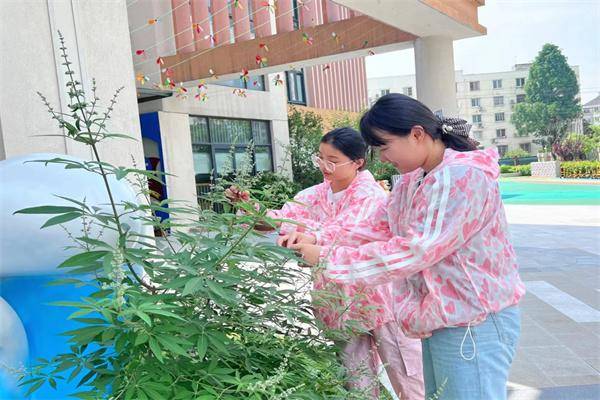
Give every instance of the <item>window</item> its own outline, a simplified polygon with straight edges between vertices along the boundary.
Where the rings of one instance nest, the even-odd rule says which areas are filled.
[[[478,81],[472,81],[469,83],[470,87],[470,91],[479,91],[480,89],[480,82]]]
[[[493,87],[494,89],[498,89],[502,88],[502,80],[500,79],[495,79],[497,80],[493,80]]]
[[[268,121],[234,119],[213,118],[190,116],[190,124],[193,160],[197,185],[210,183],[211,178],[215,178],[223,173],[240,170],[245,163],[254,163],[252,170],[255,173],[263,171],[273,171],[272,143],[270,129]],[[249,152],[249,145],[253,145],[253,150]]]
[[[496,129],[496,137],[499,138],[506,138],[506,129]]]
[[[380,96],[384,96],[390,94],[390,89],[382,89],[380,92]]]
[[[483,132],[480,130],[477,130],[473,131],[473,137],[478,140],[481,140],[483,136]]]
[[[472,98],[471,101],[471,106],[474,107],[480,107],[480,98]]]
[[[412,87],[404,87],[403,90],[403,94],[407,95],[408,96],[412,96],[413,94],[413,92]]]
[[[531,143],[522,143],[519,145],[521,149],[529,153],[531,153]]]
[[[508,145],[498,145],[497,147],[500,157],[504,157],[508,150]]]
[[[298,30],[300,27],[300,8],[297,0],[292,0],[292,12],[293,26],[294,30]]]
[[[516,78],[516,86],[517,88],[521,88],[524,87],[525,83],[525,78]]]
[[[495,113],[495,121],[497,122],[501,122],[505,121],[505,114],[503,113]]]
[[[525,94],[518,94],[516,97],[516,103],[521,103],[525,101]]]
[[[502,96],[494,96],[493,98],[494,106],[503,106],[504,104],[504,97]]]
[[[481,118],[481,114],[477,114],[472,116],[472,120],[474,124],[481,123],[482,119]]]
[[[304,80],[304,76],[302,71],[286,71],[287,82],[288,100],[290,103],[297,104],[306,105],[306,96]]]
[[[250,90],[265,91],[265,87],[264,76],[260,75],[261,76],[250,76],[247,80],[241,79],[237,79],[226,81],[222,81],[218,80],[213,83],[217,85],[245,89]]]

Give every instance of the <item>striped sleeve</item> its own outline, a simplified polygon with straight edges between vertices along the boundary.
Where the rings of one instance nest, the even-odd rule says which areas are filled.
[[[387,201],[389,196],[385,195],[378,196],[372,195],[354,202],[345,208],[335,220],[320,228],[315,234],[317,240],[317,244],[321,246],[331,246],[341,241],[348,242],[356,241],[363,242],[383,240],[389,239],[391,235],[388,223],[386,209]]]
[[[325,274],[329,279],[342,283],[358,283],[372,285],[388,282],[392,279],[398,279],[407,277],[434,265],[454,252],[479,230],[483,223],[482,216],[489,190],[488,179],[482,171],[462,166],[444,168],[433,174],[434,181],[421,188],[422,192],[421,201],[415,201],[415,211],[404,236],[395,236],[387,241],[372,242],[358,247],[333,247],[322,261],[325,267]],[[390,207],[404,207],[408,205],[390,204]]]
[[[318,225],[312,212],[316,197],[316,191],[314,186],[306,189],[300,192],[294,197],[293,201],[286,202],[280,210],[270,210],[267,214],[270,218],[295,221],[295,223],[289,222],[283,222],[279,230],[281,234],[287,234],[294,230],[303,231],[316,229]]]

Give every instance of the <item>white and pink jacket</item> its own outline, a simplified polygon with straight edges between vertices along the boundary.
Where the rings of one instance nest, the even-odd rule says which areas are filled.
[[[338,246],[324,247],[321,254],[326,277],[339,283],[352,286],[357,284],[376,285],[397,280],[405,284],[396,286],[393,308],[397,318],[408,337],[428,337],[435,329],[479,323],[489,314],[518,303],[526,290],[519,276],[514,250],[509,240],[508,227],[497,180],[499,174],[498,155],[495,149],[467,152],[457,152],[447,148],[442,163],[425,175],[422,169],[404,175],[394,188],[387,205],[387,217],[393,236],[389,239],[368,243],[361,246]]]
[[[288,219],[304,224],[305,228],[288,223],[282,224],[280,231],[286,233],[294,229],[305,230],[315,235],[319,245],[331,244],[356,247],[363,244],[375,241],[388,240],[391,235],[385,215],[385,207],[389,196],[375,180],[369,171],[361,171],[336,203],[332,203],[330,183],[326,181],[302,191],[296,195],[293,202],[286,203],[281,210],[268,212],[270,217],[281,219]],[[315,314],[328,328],[341,329],[347,321],[360,325],[360,329],[371,330],[395,320],[394,311],[394,293],[398,291],[398,286],[404,287],[405,283],[396,281],[378,285],[348,284],[338,284],[326,278],[321,271],[315,270],[313,274],[313,298],[315,305]]]

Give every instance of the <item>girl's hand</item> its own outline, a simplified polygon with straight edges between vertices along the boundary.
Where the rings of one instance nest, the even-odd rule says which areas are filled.
[[[250,200],[250,195],[248,191],[244,190],[242,190],[236,186],[230,186],[229,188],[224,191],[224,193],[225,197],[233,203],[242,202],[249,202]]]
[[[280,236],[277,241],[277,245],[284,247],[291,248],[292,245],[301,244],[316,244],[316,237],[310,234],[294,231],[288,234]]]
[[[312,266],[318,264],[320,256],[321,250],[321,246],[310,244],[295,244],[288,247],[297,251],[302,257],[305,261],[308,266]]]

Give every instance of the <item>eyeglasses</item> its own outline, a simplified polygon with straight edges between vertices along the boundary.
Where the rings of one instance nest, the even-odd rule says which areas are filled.
[[[311,158],[312,163],[315,167],[320,169],[325,172],[332,173],[334,172],[336,167],[343,166],[354,162],[353,160],[347,161],[349,162],[340,163],[336,163],[326,160],[321,159],[321,158],[316,155],[312,155]]]

